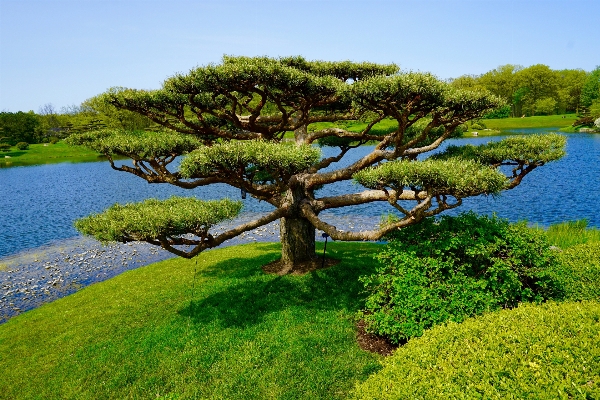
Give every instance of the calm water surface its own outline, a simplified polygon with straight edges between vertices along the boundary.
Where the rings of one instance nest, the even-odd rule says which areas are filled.
[[[68,163],[0,169],[0,257],[76,236],[73,220],[102,210],[117,202],[122,203],[138,201],[151,197],[163,199],[173,195],[191,195],[203,199],[215,199],[224,197],[239,198],[240,192],[225,185],[215,185],[205,188],[186,190],[160,184],[150,184],[130,174],[113,171],[107,162],[72,164]],[[525,220],[545,226],[563,221],[586,218],[591,226],[600,227],[600,214],[597,209],[600,198],[600,135],[586,134],[568,134],[567,155],[564,159],[537,169],[528,176],[520,186],[495,198],[485,196],[465,200],[463,206],[455,212],[471,210],[487,214],[495,213],[512,221]],[[339,215],[355,215],[377,217],[392,210],[386,202],[340,209],[335,211]],[[329,195],[359,191],[361,187],[345,181],[322,190],[319,195]],[[244,210],[248,212],[265,212],[271,210],[271,205],[249,198],[244,201]],[[451,140],[447,144],[481,144],[493,140],[501,140],[502,136]],[[371,147],[355,149],[349,162],[370,151]],[[542,130],[523,130],[515,133],[523,134],[534,133]]]

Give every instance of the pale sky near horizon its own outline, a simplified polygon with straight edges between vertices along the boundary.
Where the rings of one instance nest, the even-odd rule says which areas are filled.
[[[51,103],[58,110],[66,106],[75,105],[114,86],[148,89],[159,88],[163,80],[177,72],[185,72],[196,66],[219,62],[223,55],[272,56],[302,55],[308,59],[367,61],[398,64],[403,70],[429,71],[444,79],[470,74],[481,74],[505,64],[529,65],[544,64],[553,69],[581,69],[590,71],[600,64],[600,0],[362,0],[273,0],[265,1],[241,0],[201,1],[179,0],[0,0],[0,111],[38,111],[43,104]]]

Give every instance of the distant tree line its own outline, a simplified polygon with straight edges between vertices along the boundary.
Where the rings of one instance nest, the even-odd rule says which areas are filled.
[[[92,131],[103,128],[119,128],[129,130],[153,130],[158,126],[153,122],[144,116],[125,110],[120,110],[103,102],[96,96],[85,101],[79,106],[75,105],[64,107],[58,112],[51,103],[40,107],[37,113],[33,111],[25,112],[0,112],[0,143],[7,143],[13,146],[21,142],[32,143],[41,143],[54,142],[75,133],[80,133]]]
[[[451,84],[459,88],[472,89],[485,89],[501,97],[506,101],[506,105],[486,115],[486,118],[496,118],[573,113],[581,114],[583,123],[591,123],[600,116],[600,66],[590,72],[579,69],[551,70],[547,65],[538,64],[526,68],[517,65],[507,64],[480,75],[467,75],[451,80]],[[37,112],[0,112],[0,143],[7,143],[13,146],[20,142],[33,143],[53,142],[75,133],[89,132],[101,128],[119,128],[129,130],[155,130],[159,126],[144,116],[126,110],[118,109],[102,100],[100,95],[84,101],[80,106],[63,107],[59,112],[50,104],[43,105]],[[112,88],[108,92],[117,92],[122,88]]]
[[[506,100],[506,106],[487,115],[488,118],[512,117],[574,113],[585,115],[590,114],[600,116],[600,66],[591,72],[578,69],[553,70],[542,63],[525,68],[517,65],[507,64],[480,75],[465,75],[452,80],[451,84],[461,88],[474,89],[478,88],[486,89]]]

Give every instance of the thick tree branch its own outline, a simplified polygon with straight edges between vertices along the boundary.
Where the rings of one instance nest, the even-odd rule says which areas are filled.
[[[444,141],[449,138],[454,130],[458,125],[451,125],[450,127],[446,127],[443,134],[433,142],[429,145],[416,148],[411,148],[409,147],[425,139],[426,136],[416,141],[411,145],[406,146],[406,150],[403,151],[402,155],[410,157],[429,152],[438,148],[442,143]]]
[[[336,196],[319,198],[311,201],[310,204],[314,211],[318,213],[324,210],[329,209],[350,206],[363,204],[378,201],[390,201],[395,202],[399,200],[414,200],[421,201],[427,198],[427,192],[417,192],[409,190],[406,190],[399,193],[395,190],[391,189],[389,190],[368,190],[360,193],[348,194]]]
[[[302,215],[310,221],[316,228],[321,230],[328,234],[333,240],[350,241],[375,241],[380,239],[388,233],[394,230],[418,223],[426,216],[425,212],[431,205],[431,197],[427,197],[410,211],[410,214],[398,221],[391,223],[385,225],[376,230],[362,231],[358,232],[354,231],[348,231],[339,230],[334,226],[323,221],[319,218],[308,202],[301,204]]]
[[[156,171],[151,170],[145,166],[142,160],[133,160],[134,168],[125,165],[117,166],[114,161],[111,155],[107,154],[107,157],[113,170],[130,173],[143,179],[150,183],[168,183],[186,189],[191,189],[216,183],[221,183],[222,181],[217,177],[209,177],[201,178],[190,181],[181,180],[179,173],[172,173],[165,168],[163,168],[160,174]]]
[[[305,143],[310,144],[319,139],[334,136],[339,138],[343,138],[354,139],[362,141],[380,141],[383,137],[379,135],[369,135],[366,129],[358,133],[345,130],[338,128],[327,128],[322,130],[312,132],[308,134],[306,138]]]
[[[536,168],[545,164],[542,162],[538,162],[540,163],[536,163],[528,164],[525,168],[522,164],[517,168],[513,171],[513,175],[508,178],[512,180],[510,182],[506,189],[511,189],[519,185],[524,177]]]
[[[317,186],[345,180],[351,179],[353,174],[361,170],[377,163],[385,159],[390,152],[375,149],[374,151],[353,163],[353,164],[347,167],[333,171],[324,173],[310,174],[306,176],[305,180],[307,189]]]
[[[179,237],[167,238],[165,237],[154,240],[147,240],[148,243],[160,245],[164,249],[183,258],[192,258],[205,250],[219,246],[220,244],[241,234],[272,222],[287,215],[288,210],[286,207],[277,209],[270,213],[258,219],[245,223],[216,236],[208,234],[203,238],[196,240]],[[178,249],[172,246],[178,245],[195,245],[195,247],[189,251]]]

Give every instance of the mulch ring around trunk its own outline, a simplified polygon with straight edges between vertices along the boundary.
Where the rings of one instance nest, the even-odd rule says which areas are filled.
[[[326,257],[324,261],[322,257],[316,257],[308,261],[294,265],[293,270],[292,269],[292,265],[283,263],[279,260],[267,264],[262,267],[263,272],[269,274],[273,274],[281,276],[286,275],[303,275],[316,270],[327,268],[338,264],[340,260],[330,258]]]

